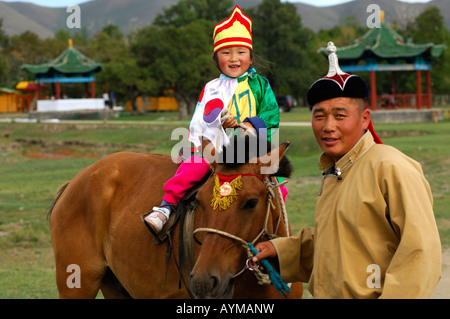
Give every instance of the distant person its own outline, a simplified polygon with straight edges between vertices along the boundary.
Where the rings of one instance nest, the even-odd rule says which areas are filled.
[[[103,94],[103,98],[105,106],[105,108],[108,108],[110,105],[110,100],[109,95],[107,91],[106,90]]]
[[[114,92],[111,91],[109,94],[109,99],[110,109],[113,109],[115,105],[115,97]]]
[[[383,145],[373,130],[370,118],[370,111],[366,109],[364,100],[368,95],[367,85],[360,77],[344,73],[340,70],[334,45],[330,42],[328,47],[330,66],[328,75],[314,82],[308,92],[307,99],[312,108],[312,127],[317,141],[323,152],[319,162],[323,175],[316,205],[314,228],[303,229],[294,236],[260,243],[255,247],[260,253],[252,259],[252,264],[269,257],[278,257],[282,278],[289,282],[300,281],[309,283],[308,288],[314,298],[429,298],[440,278],[441,266],[441,245],[433,211],[433,200],[429,184],[425,178],[420,164],[391,146]]]

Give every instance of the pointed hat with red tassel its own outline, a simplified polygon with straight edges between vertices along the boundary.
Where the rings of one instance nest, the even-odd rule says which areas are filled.
[[[338,97],[363,98],[369,97],[369,90],[367,85],[363,79],[358,76],[349,74],[342,71],[339,66],[338,58],[336,52],[336,48],[333,42],[329,42],[327,47],[329,63],[329,70],[326,76],[314,82],[307,93],[307,98],[308,104],[312,107],[322,101]],[[371,120],[368,128],[377,144],[382,144],[381,140],[377,135],[374,130]]]

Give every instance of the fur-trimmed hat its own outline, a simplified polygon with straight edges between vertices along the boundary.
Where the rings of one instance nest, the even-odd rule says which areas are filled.
[[[327,75],[313,83],[307,93],[307,102],[312,107],[318,103],[326,100],[339,97],[360,98],[365,98],[369,96],[369,90],[367,85],[363,79],[356,75],[351,75],[342,71],[339,66],[338,58],[336,53],[337,49],[333,42],[328,42],[327,50],[329,54],[328,58],[329,60],[329,70]],[[372,134],[376,143],[381,144],[381,140],[377,135],[374,130],[371,120],[368,128]]]
[[[336,52],[336,48],[332,42],[329,42],[327,47],[329,63],[329,70],[326,76],[314,82],[311,86],[307,94],[307,99],[308,103],[311,107],[322,101],[338,97],[343,97],[366,98],[369,94],[369,90],[365,81],[358,76],[349,74],[344,72],[340,69]]]

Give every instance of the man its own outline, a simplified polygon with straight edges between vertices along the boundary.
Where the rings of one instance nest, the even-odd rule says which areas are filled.
[[[334,46],[330,41],[329,48],[330,71],[327,76],[315,82],[308,91],[308,102],[312,107],[312,126],[317,141],[323,152],[319,164],[323,171],[323,178],[316,206],[314,228],[304,229],[294,236],[260,243],[255,247],[260,253],[252,259],[253,264],[264,258],[278,256],[281,274],[284,280],[289,282],[298,281],[309,282],[308,289],[315,298],[428,298],[439,280],[441,264],[441,245],[432,207],[432,194],[428,183],[425,179],[420,164],[394,148],[383,144],[373,131],[369,110],[365,109],[364,98],[368,96],[368,87],[361,78],[345,73],[339,68]]]

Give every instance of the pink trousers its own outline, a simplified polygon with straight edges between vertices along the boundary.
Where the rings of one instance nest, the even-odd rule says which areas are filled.
[[[205,175],[210,171],[210,167],[207,161],[203,158],[202,158],[197,154],[192,156],[187,160],[181,163],[179,167],[174,176],[165,183],[164,188],[165,193],[163,200],[173,205],[177,205],[189,189],[202,180]]]
[[[177,205],[189,189],[190,189],[204,178],[210,169],[208,162],[197,154],[186,161],[181,163],[174,176],[165,183],[164,188],[165,193],[163,200],[173,205]],[[284,202],[285,201],[288,193],[287,189],[284,185],[280,187]]]

